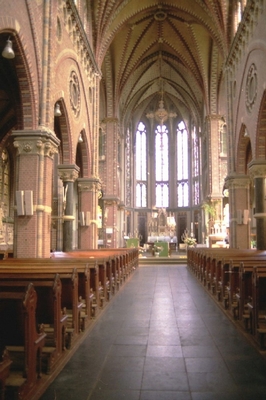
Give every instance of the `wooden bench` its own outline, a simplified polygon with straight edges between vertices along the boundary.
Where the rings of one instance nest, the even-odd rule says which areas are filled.
[[[30,398],[35,384],[41,376],[41,362],[42,350],[44,346],[46,334],[42,332],[38,333],[36,329],[36,319],[35,314],[37,302],[37,295],[32,283],[25,288],[16,286],[15,290],[10,287],[0,293],[0,317],[1,321],[0,332],[0,341],[1,351],[5,349],[13,363],[10,366],[10,372],[5,381],[5,398],[18,398],[22,400]]]
[[[261,348],[265,348],[266,322],[266,252],[261,250],[219,249],[190,249],[190,255],[188,267],[199,280],[208,290],[215,300],[219,302],[228,313],[229,316],[239,323],[241,327],[252,335]]]
[[[6,380],[10,373],[10,367],[12,363],[12,361],[9,356],[7,350],[4,350],[2,357],[2,361],[0,363],[0,399],[3,400],[5,399],[5,386]]]
[[[65,338],[67,326],[67,315],[62,315],[61,302],[61,295],[62,287],[60,278],[58,274],[55,274],[54,279],[52,276],[41,278],[34,276],[23,278],[20,273],[13,273],[1,277],[0,282],[0,291],[11,290],[16,290],[16,288],[25,287],[29,285],[29,283],[33,283],[37,295],[36,318],[36,323],[46,335],[45,345],[42,350],[43,354],[42,360],[46,365],[45,371],[49,373],[65,348]]]
[[[68,268],[52,265],[51,263],[42,261],[43,265],[40,267],[39,263],[34,263],[33,260],[31,265],[28,261],[19,261],[9,259],[13,261],[6,260],[5,262],[1,262],[0,273],[0,281],[5,278],[10,279],[11,274],[20,274],[21,279],[28,279],[37,280],[54,279],[55,275],[58,271],[62,285],[61,298],[61,310],[63,310],[63,314],[68,316],[67,321],[67,326],[66,330],[67,336],[67,340],[66,344],[67,348],[71,347],[73,341],[81,330],[81,312],[83,305],[79,300],[78,293],[78,276],[77,271],[72,265]]]
[[[50,259],[16,259],[10,258],[0,261],[0,287],[1,293],[7,292],[14,296],[21,292],[25,283],[32,282],[35,287],[35,292],[37,299],[35,310],[36,319],[33,327],[39,324],[46,341],[39,347],[42,351],[37,353],[42,356],[42,365],[46,367],[44,371],[52,373],[60,368],[68,358],[67,354],[74,350],[74,343],[87,328],[91,320],[97,316],[103,306],[117,291],[126,280],[129,275],[138,265],[138,258],[131,248],[120,252],[115,251],[108,254],[108,251],[92,254],[72,254],[66,257],[52,255]],[[24,356],[26,350],[22,343],[12,342],[7,343],[9,352],[13,361],[9,377],[13,376],[13,385],[10,384],[7,377],[6,393],[17,392],[23,400],[31,397],[26,380],[22,373],[14,385],[14,369]],[[39,379],[41,375],[41,360],[36,356],[37,381],[32,384],[32,393],[37,386],[40,388],[45,378]],[[0,364],[5,372],[2,376],[2,382],[4,382],[4,377],[8,372],[6,360],[4,364]],[[57,273],[57,280],[61,285],[61,289],[53,285]],[[54,329],[55,321],[52,316],[56,319],[58,328]],[[0,336],[0,344],[4,342],[4,338]],[[57,297],[61,290],[61,301]],[[56,303],[60,303],[58,308],[54,308]],[[3,320],[3,326],[8,322]],[[17,284],[12,284],[15,280]],[[45,319],[39,317],[43,315]],[[66,346],[69,350],[65,351]]]
[[[264,349],[264,337],[266,333],[266,266],[261,266],[255,265],[253,272],[253,307],[254,307],[252,316],[253,320],[253,331],[255,338],[259,343],[261,348]]]

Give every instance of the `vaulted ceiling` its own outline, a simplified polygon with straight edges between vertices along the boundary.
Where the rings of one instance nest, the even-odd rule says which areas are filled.
[[[217,96],[222,74],[222,69],[226,56],[228,47],[230,22],[228,5],[234,2],[225,0],[92,0],[91,5],[94,47],[97,61],[102,69],[103,75],[103,86],[112,76],[112,97],[115,101],[112,113],[126,119],[139,118],[146,112],[158,108],[159,100],[163,99],[165,106],[173,110],[183,118],[192,115],[195,120],[199,122],[204,110],[208,113],[217,112]]]

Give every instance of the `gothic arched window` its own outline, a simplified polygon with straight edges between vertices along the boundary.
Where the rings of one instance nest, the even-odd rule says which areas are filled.
[[[146,147],[147,149],[147,138],[145,126],[141,121],[138,126],[138,129],[136,133],[136,160],[135,164],[136,178],[136,207],[147,207],[147,155],[146,157],[147,152]]]
[[[156,206],[165,208],[169,206],[169,162],[168,131],[165,125],[158,125],[155,134],[155,171],[156,189],[155,193],[156,197]]]
[[[189,170],[188,155],[188,134],[185,125],[183,121],[178,124],[177,133],[176,131],[177,137],[177,195],[177,201],[178,207],[187,207],[189,204],[189,184],[188,180],[189,174],[188,175]]]

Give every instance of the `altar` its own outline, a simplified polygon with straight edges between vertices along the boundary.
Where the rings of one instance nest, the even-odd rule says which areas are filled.
[[[171,238],[172,237],[166,236],[149,236],[148,238],[148,242],[145,246],[147,250],[151,252],[154,256],[156,252],[156,249],[158,249],[157,253],[159,253],[158,256],[161,257],[169,257],[172,251],[176,251],[177,247],[177,237],[175,236]]]

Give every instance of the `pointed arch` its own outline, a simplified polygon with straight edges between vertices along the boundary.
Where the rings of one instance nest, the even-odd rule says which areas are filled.
[[[257,131],[256,140],[255,158],[264,159],[265,159],[266,155],[265,150],[266,152],[266,91],[264,91],[262,98],[261,104],[258,117]]]
[[[240,132],[239,139],[237,148],[236,167],[236,172],[239,174],[247,174],[247,166],[248,162],[250,162],[252,158],[252,148],[248,132],[246,127],[243,123],[240,130]]]

